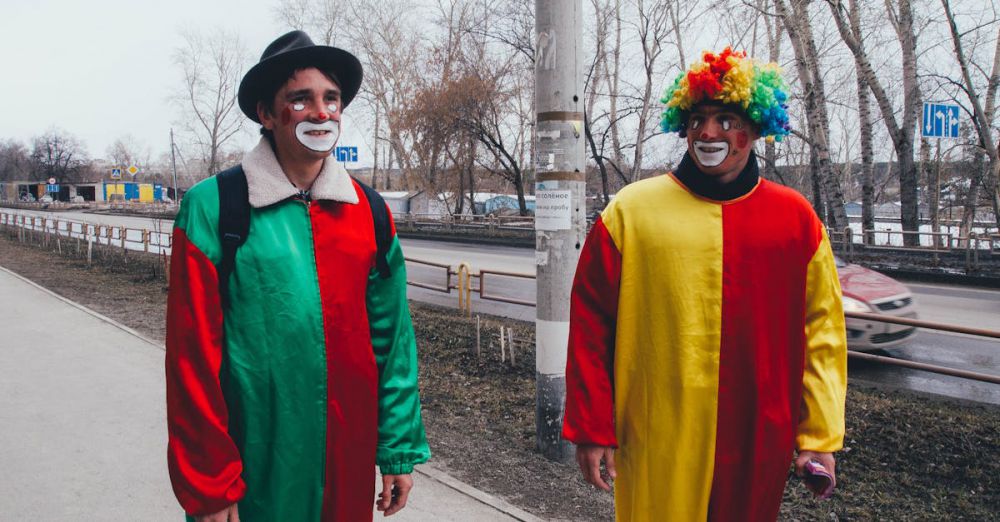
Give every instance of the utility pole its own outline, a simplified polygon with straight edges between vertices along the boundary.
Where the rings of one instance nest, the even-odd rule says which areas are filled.
[[[175,154],[175,148],[174,137],[172,127],[170,130],[170,136],[171,156],[173,176],[173,183],[174,193],[173,200],[174,204],[179,204],[179,197],[177,183],[176,161]]]
[[[583,76],[582,0],[535,0],[536,39],[535,86],[536,130],[536,221],[537,308],[536,325],[536,429],[538,448],[547,459],[563,461],[570,458],[572,445],[561,439],[561,434],[566,392],[565,373],[569,327],[570,292],[581,248],[586,234],[584,117],[583,112],[584,85]]]

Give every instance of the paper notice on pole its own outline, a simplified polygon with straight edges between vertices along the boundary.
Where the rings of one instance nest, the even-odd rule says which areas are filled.
[[[571,222],[572,210],[570,190],[544,190],[536,192],[535,223],[536,230],[571,230]]]

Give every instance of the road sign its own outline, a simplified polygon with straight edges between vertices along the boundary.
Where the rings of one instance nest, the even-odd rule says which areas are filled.
[[[130,175],[134,177],[139,171],[139,170],[136,166],[132,165],[125,170],[130,174]]]
[[[52,185],[56,184],[56,180],[54,177],[50,177],[48,180],[48,184],[51,185]]]
[[[61,187],[57,184],[48,184],[46,187],[46,192],[49,193],[58,193]]]
[[[945,104],[923,103],[923,116],[921,124],[921,137],[947,138],[959,138],[959,106],[955,105]]]
[[[358,162],[358,151],[356,146],[341,146],[336,148],[335,153],[336,160],[340,162]]]
[[[120,179],[122,175],[122,169],[118,167],[111,169],[111,178],[114,179]]]

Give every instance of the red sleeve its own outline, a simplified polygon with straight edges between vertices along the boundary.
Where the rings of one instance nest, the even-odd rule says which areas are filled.
[[[219,379],[222,356],[222,312],[215,266],[187,237],[182,229],[176,227],[173,236],[167,316],[166,351],[166,376],[168,431],[168,466],[174,492],[184,510],[190,514],[208,514],[217,512],[239,500],[244,495],[245,485],[241,477],[242,465],[238,450],[228,433],[228,414]]]
[[[563,429],[563,437],[575,443],[617,447],[614,420],[613,366],[621,264],[621,255],[600,217],[589,234],[582,250],[574,280],[571,297],[570,328],[566,376],[567,400]]]

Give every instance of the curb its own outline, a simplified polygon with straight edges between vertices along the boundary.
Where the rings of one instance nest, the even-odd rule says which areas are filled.
[[[484,492],[451,476],[431,464],[422,464],[414,468],[414,473],[421,475],[440,483],[454,490],[459,493],[497,510],[517,520],[524,522],[544,522],[544,520],[521,509],[499,498]]]
[[[137,331],[82,305],[52,291],[37,283],[18,274],[0,265],[0,270],[33,287],[42,291],[47,294],[56,298],[62,302],[80,310],[147,343],[157,349],[164,351],[165,348],[162,343],[153,340],[143,335]]]

